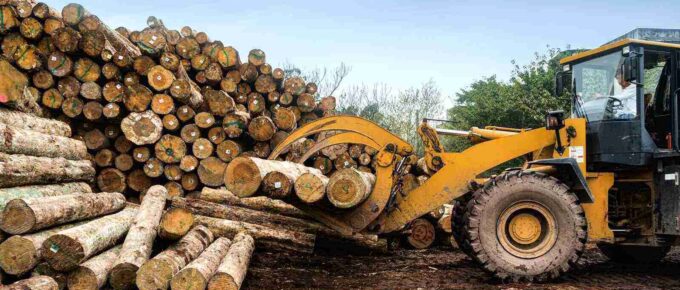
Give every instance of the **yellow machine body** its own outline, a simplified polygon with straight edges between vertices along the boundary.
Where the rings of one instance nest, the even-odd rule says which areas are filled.
[[[613,234],[608,225],[607,216],[607,195],[614,181],[613,173],[586,172],[586,132],[585,119],[566,119],[564,128],[560,129],[561,142],[564,146],[561,155],[556,148],[556,131],[541,128],[530,130],[495,127],[477,128],[464,132],[475,145],[461,152],[445,152],[440,142],[437,131],[425,123],[420,126],[419,133],[424,144],[427,167],[435,173],[422,185],[406,194],[394,194],[393,188],[397,178],[393,173],[399,161],[413,152],[413,146],[368,120],[352,116],[334,116],[320,119],[304,126],[295,131],[272,152],[271,159],[276,158],[296,140],[325,131],[334,131],[339,133],[320,142],[298,161],[303,162],[309,157],[325,147],[345,143],[362,144],[379,150],[376,171],[376,182],[370,198],[356,208],[339,215],[332,215],[311,206],[299,205],[317,219],[345,234],[365,232],[376,233],[388,233],[401,230],[411,221],[470,192],[470,183],[480,179],[481,174],[516,157],[529,156],[533,160],[571,157],[577,159],[579,169],[585,178],[593,198],[593,203],[582,203],[588,222],[589,241],[613,241]],[[524,169],[542,171],[549,174],[559,169],[548,166],[538,166]],[[388,202],[391,196],[395,199],[393,207],[388,209]]]

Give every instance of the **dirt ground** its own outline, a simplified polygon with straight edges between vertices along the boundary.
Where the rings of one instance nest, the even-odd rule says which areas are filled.
[[[421,250],[400,250],[391,255],[347,255],[329,254],[334,251],[324,251],[311,256],[298,255],[289,253],[257,253],[253,258],[244,289],[680,289],[680,248],[674,248],[668,256],[659,264],[647,265],[627,265],[610,262],[595,248],[590,248],[583,257],[578,268],[559,280],[543,284],[532,283],[510,284],[503,284],[491,278],[480,269],[464,254],[458,250],[440,247],[435,249]]]

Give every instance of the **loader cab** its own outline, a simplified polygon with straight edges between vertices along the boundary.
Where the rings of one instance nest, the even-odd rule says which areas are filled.
[[[651,164],[654,159],[660,156],[680,156],[678,104],[680,45],[676,44],[630,39],[625,39],[596,49],[571,56],[561,60],[563,71],[558,74],[557,91],[570,92],[572,96],[572,117],[587,119],[587,155],[589,171],[609,171],[628,170],[634,167],[645,167]]]

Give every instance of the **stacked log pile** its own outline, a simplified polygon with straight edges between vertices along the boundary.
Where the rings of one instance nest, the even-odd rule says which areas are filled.
[[[0,269],[9,274],[9,282],[24,278],[18,285],[47,285],[43,288],[98,289],[108,285],[115,289],[187,289],[188,285],[218,289],[238,289],[244,279],[252,249],[312,252],[318,234],[379,251],[386,250],[386,243],[375,236],[343,236],[321,224],[291,204],[304,203],[339,212],[356,207],[368,198],[373,188],[377,148],[346,144],[331,146],[311,155],[309,151],[315,143],[335,133],[323,133],[297,141],[277,160],[265,160],[271,152],[292,131],[310,121],[335,114],[335,97],[318,95],[317,86],[269,64],[263,51],[253,48],[243,60],[236,49],[188,27],[177,30],[167,29],[160,20],[150,16],[147,28],[140,31],[109,27],[79,4],[69,4],[58,12],[45,4],[27,0],[0,0],[0,233]],[[428,178],[415,156],[410,156],[401,189],[409,191]]]
[[[52,198],[21,198],[10,200],[3,212],[3,229],[11,225],[16,229],[22,221],[12,217],[17,203],[36,209],[52,208],[52,212],[34,210],[35,218],[45,224],[58,225],[47,229],[33,227],[0,243],[0,268],[17,280],[7,289],[66,289],[100,289],[108,285],[114,289],[167,289],[171,280],[173,289],[205,289],[209,283],[216,285],[230,285],[234,288],[216,288],[221,289],[238,289],[243,281],[254,246],[254,239],[243,231],[235,235],[234,242],[202,226],[195,226],[178,241],[152,258],[154,244],[158,245],[157,230],[164,210],[168,192],[164,187],[157,185],[150,188],[141,205],[126,203],[121,193],[99,194],[87,193],[56,196]],[[123,202],[97,203],[99,199],[114,197]],[[65,221],[63,217],[72,212],[88,214],[71,216]],[[148,288],[149,282],[155,286]]]
[[[223,185],[225,166],[238,156],[268,157],[271,150],[293,130],[305,123],[335,113],[335,98],[318,96],[317,85],[294,76],[287,76],[284,70],[270,66],[263,50],[254,49],[242,60],[238,50],[219,41],[210,40],[205,33],[185,27],[178,31],[166,28],[161,20],[150,16],[147,29],[131,31],[122,27],[113,30],[79,4],[69,4],[59,12],[42,3],[18,0],[6,1],[1,4],[0,34],[3,58],[0,62],[0,91],[6,92],[0,102],[13,108],[55,118],[69,123],[77,139],[83,140],[97,167],[96,185],[99,191],[124,193],[133,202],[153,184],[163,184],[173,197],[200,190],[205,186],[218,187]],[[329,172],[335,168],[363,165],[367,172],[372,158],[361,147],[351,148],[347,145],[324,151],[326,155],[314,156],[307,162]],[[311,137],[290,149],[283,159],[296,160],[312,146],[316,137]],[[24,88],[23,93],[13,93],[12,88]],[[70,148],[69,144],[61,143],[63,148]]]

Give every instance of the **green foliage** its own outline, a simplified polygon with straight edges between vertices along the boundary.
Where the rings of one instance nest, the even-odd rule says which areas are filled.
[[[443,125],[450,128],[461,129],[467,129],[475,126],[482,127],[490,125],[517,128],[535,128],[543,126],[545,113],[550,110],[556,110],[560,109],[570,112],[570,100],[568,96],[554,96],[554,81],[556,73],[560,70],[559,60],[564,57],[579,52],[583,50],[571,50],[563,51],[549,47],[546,53],[535,53],[534,57],[530,63],[522,66],[513,61],[514,68],[510,80],[506,82],[498,80],[496,76],[487,77],[475,82],[465,89],[456,94],[456,104],[447,111],[448,118],[453,123]],[[447,149],[457,151],[467,148],[470,144],[457,138],[446,138],[444,142]]]

